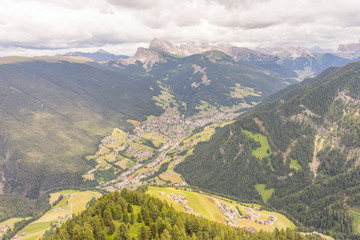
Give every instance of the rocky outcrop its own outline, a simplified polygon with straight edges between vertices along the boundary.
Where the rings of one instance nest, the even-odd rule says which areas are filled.
[[[134,64],[137,62],[141,62],[146,69],[151,68],[152,65],[158,62],[162,62],[166,60],[157,52],[157,51],[149,49],[143,48],[138,48],[136,54],[133,56],[127,59],[124,59],[118,60],[118,63],[124,65],[128,66],[126,65]]]
[[[286,46],[285,47],[267,48],[259,50],[261,51],[261,52],[269,55],[278,57],[280,60],[281,61],[284,59],[293,59],[310,56],[311,57],[315,57],[313,53],[309,51],[310,50],[304,47],[300,47]]]
[[[340,44],[337,51],[337,55],[342,57],[351,59],[354,58],[360,57],[360,40],[358,43],[344,44]]]

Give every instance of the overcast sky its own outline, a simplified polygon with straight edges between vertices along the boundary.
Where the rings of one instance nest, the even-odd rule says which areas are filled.
[[[227,43],[250,48],[288,45],[309,47],[318,45],[324,48],[331,48],[336,49],[339,43],[346,43],[357,42],[360,38],[360,1],[356,0],[0,0],[0,56],[15,55],[48,55],[65,52],[69,50],[95,51],[100,48],[119,54],[133,55],[139,46],[148,46],[148,42],[153,38],[165,39],[177,44],[194,42]]]

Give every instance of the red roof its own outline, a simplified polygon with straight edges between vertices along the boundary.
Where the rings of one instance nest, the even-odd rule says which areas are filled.
[[[133,174],[127,178],[130,179],[131,179],[135,177],[137,175]]]

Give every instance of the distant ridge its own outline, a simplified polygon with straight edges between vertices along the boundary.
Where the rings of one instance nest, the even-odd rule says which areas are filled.
[[[220,51],[231,57],[237,62],[247,62],[286,74],[292,77],[297,76],[299,80],[314,76],[329,67],[334,66],[342,66],[350,62],[357,61],[356,56],[360,56],[360,48],[353,53],[343,52],[358,47],[355,43],[348,47],[340,45],[339,49],[342,50],[335,53],[327,51],[318,47],[311,49],[304,47],[287,46],[272,48],[262,48],[255,50],[243,47],[233,46],[235,45],[221,43],[214,45],[207,43],[194,43],[177,45],[165,40],[155,38],[150,41],[148,48],[139,48],[134,56],[127,59],[119,59],[118,63],[127,66],[140,62],[146,70],[150,68],[156,63],[165,62],[168,57],[186,57],[211,51]]]
[[[119,59],[125,59],[129,57],[125,55],[116,55],[108,52],[102,49],[100,49],[96,52],[79,52],[81,51],[73,52],[69,52],[64,54],[60,54],[56,56],[75,56],[84,57],[92,59],[96,61],[115,61]]]

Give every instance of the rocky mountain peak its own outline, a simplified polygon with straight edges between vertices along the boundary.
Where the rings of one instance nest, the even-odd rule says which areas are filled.
[[[145,68],[150,68],[154,63],[164,61],[164,60],[160,54],[158,52],[151,49],[147,49],[141,47],[137,49],[137,51],[134,56],[131,57],[127,59],[121,59],[117,62],[123,65],[127,65],[134,64],[138,61],[142,63],[143,64]]]
[[[158,50],[163,51],[168,53],[177,55],[179,50],[179,48],[171,43],[171,42],[164,40],[155,38],[150,41],[149,49],[154,50]]]
[[[100,49],[95,53],[102,54],[110,54],[110,53],[102,49]]]
[[[276,56],[282,59],[287,59],[289,58],[294,59],[302,57],[310,56],[314,57],[313,53],[307,48],[303,47],[283,46],[285,47],[278,47],[272,48],[260,49],[261,52],[267,54],[274,56]]]
[[[358,43],[342,44],[341,44],[338,46],[337,55],[342,56],[340,57],[351,58],[349,59],[355,58],[360,56],[360,39]]]

